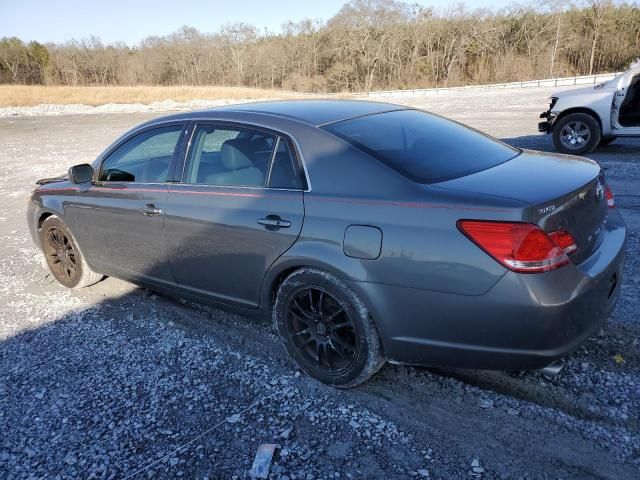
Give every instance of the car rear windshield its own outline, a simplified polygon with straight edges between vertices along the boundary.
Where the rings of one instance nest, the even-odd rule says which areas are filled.
[[[432,183],[456,178],[487,169],[507,161],[518,155],[520,151],[477,131],[460,124],[426,112],[417,110],[400,110],[360,117],[325,125],[324,129],[345,140],[383,162],[412,180],[421,183]]]

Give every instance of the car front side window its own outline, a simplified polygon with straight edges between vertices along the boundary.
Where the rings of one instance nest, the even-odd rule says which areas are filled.
[[[164,182],[168,179],[170,165],[177,148],[182,131],[182,125],[174,125],[146,131],[128,140],[117,148],[103,161],[100,172],[99,181],[106,182],[121,182],[160,183]]]

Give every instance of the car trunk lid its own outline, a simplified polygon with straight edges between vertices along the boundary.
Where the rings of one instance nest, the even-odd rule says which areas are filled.
[[[569,232],[576,242],[578,249],[570,257],[574,263],[580,263],[594,251],[601,240],[601,236],[608,209],[605,193],[604,176],[598,164],[585,158],[523,150],[522,154],[507,162],[477,173],[432,185],[440,188],[461,190],[514,199],[525,202],[530,206],[530,220],[547,232],[562,230]]]

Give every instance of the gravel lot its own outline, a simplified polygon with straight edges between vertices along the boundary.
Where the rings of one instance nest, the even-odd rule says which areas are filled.
[[[26,201],[36,179],[64,171],[71,164],[90,161],[122,131],[158,113],[97,113],[82,115],[0,117],[0,196],[0,253],[4,257],[0,279],[0,478],[246,478],[260,443],[280,444],[271,466],[271,478],[289,479],[344,478],[539,478],[543,479],[640,478],[640,141],[618,141],[591,156],[605,166],[620,207],[630,228],[626,273],[618,307],[606,327],[567,360],[562,374],[549,380],[538,373],[513,373],[432,369],[388,365],[368,383],[348,391],[333,390],[302,375],[293,368],[267,323],[163,297],[113,278],[80,292],[70,292],[52,281],[28,235],[25,219]],[[452,117],[525,148],[550,149],[550,138],[536,134],[537,115],[546,108],[547,89],[476,91],[387,100],[419,106]]]

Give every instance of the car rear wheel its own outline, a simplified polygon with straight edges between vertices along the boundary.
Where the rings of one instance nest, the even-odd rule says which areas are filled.
[[[49,216],[43,223],[40,230],[42,249],[49,269],[58,282],[69,288],[80,288],[92,285],[100,281],[104,276],[92,271],[82,256],[68,227],[57,216]]]
[[[600,127],[597,120],[590,115],[583,113],[574,113],[561,118],[554,127],[553,132],[553,140],[556,147],[560,152],[568,154],[579,155],[590,153],[599,145],[601,138],[601,134]]]
[[[303,371],[324,383],[343,388],[353,387],[365,381],[379,370],[384,363],[383,351],[377,331],[366,307],[356,294],[343,282],[330,274],[316,269],[305,268],[296,271],[286,278],[278,290],[273,312],[275,326],[286,350]]]

